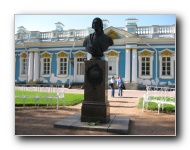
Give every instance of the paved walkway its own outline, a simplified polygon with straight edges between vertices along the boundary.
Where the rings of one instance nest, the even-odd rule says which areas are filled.
[[[109,96],[108,94],[108,98],[110,105],[110,115],[121,115],[130,117],[130,124],[128,136],[138,135],[139,136],[157,135],[176,136],[176,123],[175,118],[176,118],[174,113],[171,114],[163,113],[158,114],[157,111],[144,110],[146,111],[142,112],[142,110],[137,108],[138,103],[140,96],[141,98],[146,91],[130,90],[123,90],[123,97],[117,97],[118,90],[115,91],[115,96],[113,99],[110,95],[110,90],[108,90]],[[54,109],[46,109],[16,108],[15,115],[15,134],[18,135],[117,135],[113,133],[95,131],[77,130],[64,129],[54,128],[53,125],[55,122],[59,121],[68,116],[76,113],[80,113],[82,104],[77,104],[79,105],[73,106],[62,107],[58,110]],[[80,89],[65,89],[65,93],[84,93],[84,90]]]

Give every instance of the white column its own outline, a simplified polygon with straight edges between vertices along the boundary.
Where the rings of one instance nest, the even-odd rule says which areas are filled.
[[[37,82],[39,79],[39,52],[35,51],[37,52],[34,52],[34,67],[33,78],[33,82]]]
[[[132,48],[132,83],[137,83],[137,48]]]
[[[130,65],[131,67],[130,60],[130,48],[126,48],[126,52],[125,59],[126,63],[125,61],[125,82],[130,82]]]
[[[78,81],[77,80],[76,78],[77,74],[77,59],[78,58],[74,57],[74,82]]]
[[[33,52],[30,52],[29,55],[29,60],[28,73],[28,82],[32,82],[33,80]]]
[[[115,61],[116,65],[116,75],[118,78],[119,74],[119,56],[116,57],[116,63]]]

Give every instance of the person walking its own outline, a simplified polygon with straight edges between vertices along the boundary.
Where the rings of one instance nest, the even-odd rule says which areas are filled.
[[[115,76],[112,76],[109,82],[109,85],[111,89],[111,97],[114,97],[115,91],[115,87],[114,87],[116,83],[116,81],[114,77]]]
[[[117,84],[118,88],[118,96],[122,96],[122,92],[124,84],[124,82],[121,77],[122,76],[118,76]]]

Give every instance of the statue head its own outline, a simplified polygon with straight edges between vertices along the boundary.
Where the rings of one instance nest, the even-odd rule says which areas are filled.
[[[102,30],[100,31],[103,31],[103,23],[101,19],[97,17],[96,19],[95,17],[92,23],[92,27],[95,31],[98,27]]]

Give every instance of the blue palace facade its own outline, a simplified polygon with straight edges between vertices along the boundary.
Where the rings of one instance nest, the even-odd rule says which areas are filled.
[[[109,20],[103,20],[104,29],[104,33],[111,37],[115,43],[104,52],[102,59],[108,61],[108,80],[113,76],[116,78],[121,75],[126,85],[137,88],[141,86],[150,85],[166,86],[175,85],[176,73],[176,39],[175,37],[176,25],[166,25],[138,26],[137,21],[139,20],[132,18],[126,19],[126,24],[122,27],[117,27],[109,26]],[[18,31],[15,35],[15,83],[50,83],[48,84],[57,83],[62,83],[66,85],[71,85],[77,83],[84,83],[84,73],[85,75],[84,61],[90,59],[91,55],[87,52],[83,46],[83,42],[86,36],[95,31],[90,27],[86,29],[76,29],[64,30],[64,25],[60,22],[56,22],[54,30],[45,32],[35,31],[29,31],[22,26],[18,27]]]

